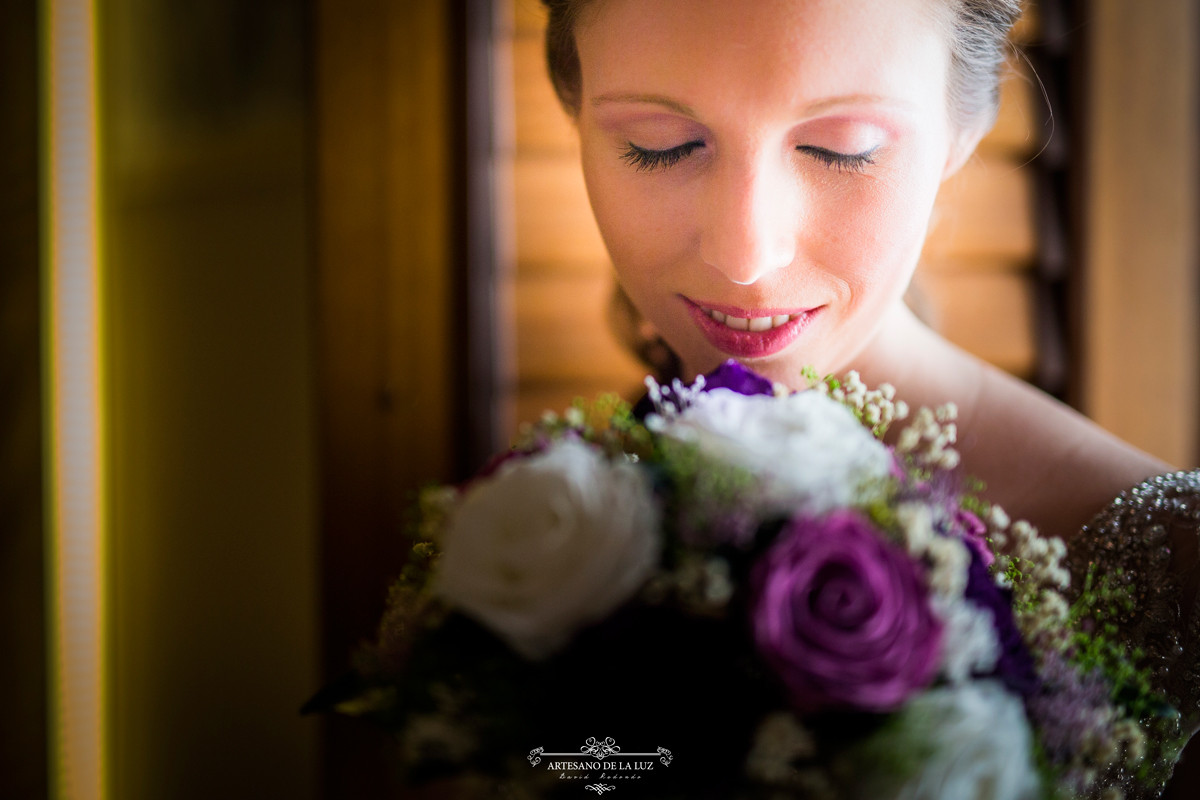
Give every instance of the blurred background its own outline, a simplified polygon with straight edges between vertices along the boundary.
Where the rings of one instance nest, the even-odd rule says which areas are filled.
[[[533,0],[0,0],[0,798],[371,798],[391,796],[387,739],[351,721],[301,718],[297,708],[323,682],[344,672],[355,644],[371,634],[405,551],[399,535],[414,491],[425,481],[461,478],[508,441],[519,423],[608,389],[636,398],[645,371],[610,331],[611,266],[587,204],[573,128],[554,97],[542,58],[543,8]],[[1048,0],[1031,4],[1017,30],[999,120],[970,164],[944,187],[909,304],[954,342],[1070,403],[1125,439],[1181,468],[1200,464],[1198,281],[1200,6],[1195,0]],[[1186,760],[1172,797],[1197,796],[1200,754]]]

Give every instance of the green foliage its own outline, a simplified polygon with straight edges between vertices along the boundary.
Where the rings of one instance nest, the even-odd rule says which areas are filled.
[[[1112,701],[1125,709],[1126,715],[1136,720],[1148,715],[1157,715],[1170,707],[1152,688],[1150,670],[1135,666],[1144,660],[1145,653],[1139,646],[1131,650],[1118,637],[1118,622],[1137,610],[1129,587],[1117,585],[1123,574],[1120,569],[1098,581],[1094,564],[1086,576],[1082,592],[1070,609],[1069,623],[1072,630],[1072,659],[1085,673],[1099,669],[1112,686]]]
[[[1040,782],[1038,800],[1073,800],[1073,793],[1069,792],[1061,783],[1064,769],[1050,762],[1039,736],[1034,736],[1032,741],[1033,757],[1035,768],[1040,777]]]
[[[1003,572],[1004,577],[1013,589],[1013,612],[1018,615],[1031,613],[1036,609],[1038,597],[1038,588],[1028,580],[1028,575],[1021,570],[1020,566],[1023,559],[1016,557],[1010,557],[1006,562]]]
[[[867,502],[864,509],[868,517],[875,525],[879,531],[887,535],[895,542],[904,545],[905,537],[896,511],[895,494],[899,487],[898,482],[890,478],[884,484],[883,490],[870,498]]]
[[[652,434],[633,416],[631,405],[615,393],[600,394],[592,403],[578,396],[562,415],[547,410],[537,424],[523,426],[514,445],[515,450],[523,452],[535,452],[549,442],[571,435],[602,448],[610,458],[625,454],[644,459],[653,453],[654,445]]]
[[[1098,580],[1095,564],[1089,567],[1080,596],[1071,607],[1068,622],[1071,631],[1070,650],[1071,659],[1084,673],[1099,670],[1111,687],[1111,700],[1121,716],[1138,722],[1147,736],[1149,750],[1134,772],[1136,779],[1146,787],[1163,786],[1187,739],[1181,732],[1178,713],[1163,696],[1154,690],[1149,667],[1142,666],[1146,653],[1139,647],[1129,648],[1120,638],[1120,623],[1135,613],[1137,608],[1130,586],[1123,584],[1123,572],[1118,570]]]
[[[658,439],[651,459],[662,479],[672,489],[667,494],[667,507],[664,517],[668,546],[668,557],[672,556],[683,527],[698,534],[727,522],[731,517],[741,514],[750,515],[753,501],[759,488],[759,479],[747,470],[705,455],[696,444],[665,438]]]
[[[850,785],[858,784],[863,796],[892,796],[900,786],[926,763],[937,750],[935,733],[939,722],[925,704],[914,703],[887,717],[880,728],[867,737],[851,745],[835,762],[836,771],[844,782]],[[862,783],[864,777],[869,777],[869,782]]]
[[[970,474],[964,476],[959,505],[963,510],[971,512],[982,520],[986,520],[991,513],[991,504],[979,497],[986,489],[986,482]]]

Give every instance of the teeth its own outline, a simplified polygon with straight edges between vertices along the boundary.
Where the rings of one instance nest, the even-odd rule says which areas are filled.
[[[704,309],[709,316],[716,321],[724,324],[728,327],[737,330],[757,332],[763,332],[785,324],[796,317],[789,315],[777,315],[769,317],[745,318],[730,316],[713,309]]]

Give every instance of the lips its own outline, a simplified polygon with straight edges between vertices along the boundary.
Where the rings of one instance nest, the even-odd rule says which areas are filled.
[[[743,358],[762,358],[781,351],[793,342],[817,314],[821,307],[805,309],[745,309],[719,304],[698,303],[680,295],[697,326],[714,347],[731,356]]]

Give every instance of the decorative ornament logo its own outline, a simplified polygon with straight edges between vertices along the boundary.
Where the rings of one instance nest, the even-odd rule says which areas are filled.
[[[543,757],[575,757],[582,756],[594,758],[599,762],[607,758],[646,757],[656,758],[665,766],[669,766],[674,758],[671,751],[662,747],[657,747],[655,752],[633,752],[623,753],[613,737],[607,737],[603,740],[599,740],[595,737],[589,737],[578,752],[545,752],[544,748],[538,747],[531,750],[526,758],[533,767],[541,763]]]
[[[615,790],[615,786],[598,783],[596,784],[591,784],[584,787],[587,790],[593,791],[600,795],[606,792]]]
[[[589,737],[586,741],[585,745],[581,748],[581,753],[600,759],[620,753],[620,747],[615,745],[615,741],[612,737],[608,737],[602,742],[597,741],[596,737]]]

